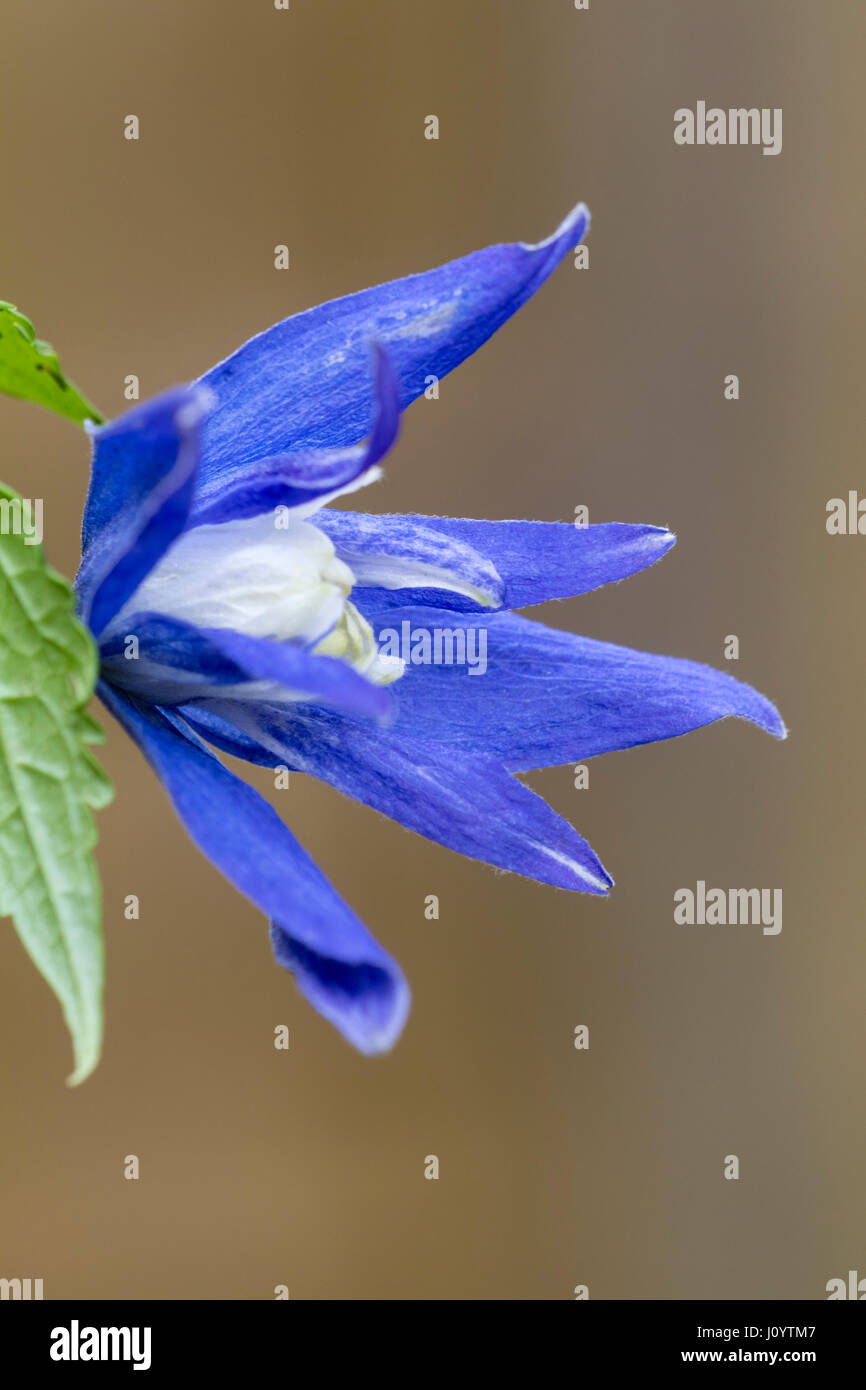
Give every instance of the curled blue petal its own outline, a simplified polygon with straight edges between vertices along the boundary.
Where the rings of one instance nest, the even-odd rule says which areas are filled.
[[[244,468],[226,473],[206,474],[195,495],[191,524],[196,525],[252,516],[280,506],[296,509],[299,517],[317,509],[337,496],[376,480],[380,473],[375,467],[393,445],[399,431],[400,409],[400,385],[388,354],[380,344],[374,343],[373,389],[375,414],[368,439],[363,446],[344,447],[259,459]]]
[[[99,692],[103,701],[139,746],[168,791],[178,815],[198,847],[235,886],[273,920],[274,945],[278,960],[296,973],[297,984],[310,1002],[360,1051],[370,1054],[389,1050],[401,1032],[409,1010],[409,990],[401,970],[338,895],[269,805],[252,789],[232,775],[172,713],[139,702],[102,683]]]
[[[455,615],[451,610],[417,607],[366,612],[378,639],[384,631],[407,634],[407,650],[415,632],[475,631],[472,641],[478,656],[483,644],[485,668],[481,675],[468,664],[408,664],[395,690],[394,733],[494,757],[513,770],[522,771],[584,759],[610,751],[678,736],[730,716],[746,719],[780,739],[787,732],[776,708],[766,697],[727,674],[693,661],[643,652],[558,631],[511,613]]]
[[[80,610],[94,633],[98,636],[185,527],[196,481],[201,421],[210,404],[209,394],[200,387],[178,387],[130,411],[115,422],[92,431],[94,442],[92,476],[83,523],[83,556],[76,582]]]
[[[659,560],[676,541],[665,527],[609,523],[580,527],[558,522],[474,520],[442,517],[371,515],[348,512],[322,512],[315,524],[331,538],[340,557],[352,568],[358,585],[372,591],[363,596],[366,607],[401,606],[424,604],[466,612],[485,607],[516,609],[584,593],[629,576]]]
[[[409,990],[401,975],[399,985],[395,983],[394,967],[385,969],[381,964],[358,964],[313,950],[288,928],[273,920],[270,927],[271,942],[276,962],[292,973],[300,990],[316,1010],[331,1023],[361,1052],[369,1055],[389,1050],[402,1032],[409,1009]]]
[[[178,705],[219,692],[220,687],[237,687],[236,696],[241,699],[263,698],[259,688],[263,683],[271,700],[275,699],[274,684],[284,689],[286,699],[316,701],[378,720],[386,718],[392,707],[391,689],[373,684],[343,660],[318,654],[303,646],[243,634],[221,628],[198,628],[184,621],[161,614],[144,612],[132,615],[121,628],[108,634],[99,644],[103,675],[111,683],[154,704]],[[134,658],[129,659],[130,637],[135,637]]]
[[[200,379],[214,392],[217,403],[204,434],[202,471],[207,486],[239,473],[256,460],[309,449],[340,448],[360,441],[372,415],[365,361],[371,340],[385,345],[400,380],[403,409],[425,391],[429,377],[442,378],[484,343],[539,288],[563,258],[583,237],[590,219],[586,208],[580,203],[551,237],[536,245],[520,243],[491,246],[433,270],[381,285],[319,306],[277,324],[252,339]]]
[[[438,519],[409,516],[386,516],[324,511],[316,517],[316,526],[331,539],[339,557],[349,566],[358,586],[397,595],[405,605],[407,592],[434,592],[441,603],[490,608],[502,607],[505,596],[505,583],[488,554],[475,548],[469,541],[428,523]]]

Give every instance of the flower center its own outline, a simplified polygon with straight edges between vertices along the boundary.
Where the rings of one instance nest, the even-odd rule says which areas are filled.
[[[371,627],[348,598],[355,581],[352,571],[336,554],[331,539],[309,522],[289,520],[286,526],[276,526],[274,513],[198,527],[184,533],[155,566],[111,624],[114,629],[124,626],[136,612],[157,612],[203,628],[226,628],[252,636],[284,642],[301,641],[319,653],[343,659],[378,684],[390,683],[403,673],[403,661],[380,654]]]

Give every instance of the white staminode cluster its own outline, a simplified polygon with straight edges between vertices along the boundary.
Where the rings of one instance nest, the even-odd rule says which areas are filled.
[[[352,571],[336,554],[332,541],[311,523],[291,518],[277,526],[273,512],[197,528],[184,533],[147,576],[111,626],[119,630],[136,613],[147,611],[167,615],[201,628],[227,628],[249,636],[314,644],[315,652],[343,659],[378,685],[390,683],[403,673],[403,661],[380,654],[371,627],[348,598],[355,581]]]

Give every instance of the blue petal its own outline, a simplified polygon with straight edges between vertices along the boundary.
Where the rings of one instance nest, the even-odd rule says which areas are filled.
[[[398,434],[400,415],[400,385],[387,353],[379,344],[374,343],[374,396],[375,414],[369,438],[363,446],[344,447],[262,459],[246,469],[207,475],[195,496],[191,524],[196,525],[252,516],[280,505],[310,511],[365,481],[373,481],[376,474],[366,477],[393,444]]]
[[[747,719],[779,738],[786,736],[783,722],[772,703],[752,688],[713,668],[690,661],[647,653],[558,631],[511,613],[461,614],[458,624],[452,611],[419,607],[365,612],[379,641],[385,629],[402,635],[402,622],[410,624],[408,629],[486,631],[486,671],[471,673],[468,664],[409,665],[395,687],[394,733],[448,744],[454,750],[491,755],[513,770],[526,770],[581,760],[606,752],[678,736],[731,715]],[[482,637],[476,634],[474,656],[479,657]]]
[[[296,973],[297,984],[308,999],[361,1052],[374,1053],[389,1049],[400,1034],[409,1010],[409,991],[401,971],[341,899],[267,803],[254,790],[236,778],[170,713],[139,703],[103,684],[99,692],[104,702],[138,744],[164,784],[185,827],[200,849],[243,893],[273,920],[274,944],[278,960]]]
[[[410,996],[405,980],[389,957],[387,969],[379,963],[356,963],[310,949],[298,936],[273,919],[270,924],[270,938],[276,962],[293,973],[301,991],[313,1006],[329,1021],[361,1052],[370,1055],[386,1051],[397,1041],[409,1012]]]
[[[396,516],[324,511],[316,516],[316,525],[331,538],[339,555],[351,568],[359,585],[377,590],[363,595],[366,606],[430,604],[468,612],[483,606],[514,609],[581,594],[630,575],[658,561],[676,541],[666,528],[613,523],[581,527],[557,522],[473,520],[422,516]]]
[[[97,636],[185,527],[196,479],[200,423],[211,402],[208,393],[199,387],[181,387],[168,392],[132,410],[113,423],[92,431],[94,438],[92,476],[83,521],[83,558],[76,581],[80,611]]]
[[[110,682],[152,703],[175,706],[211,693],[220,686],[252,686],[249,695],[237,691],[239,698],[255,698],[255,685],[264,682],[279,684],[294,698],[318,701],[376,719],[385,719],[393,706],[390,689],[375,685],[341,659],[317,654],[305,647],[246,635],[222,628],[203,629],[159,613],[142,612],[132,615],[120,629],[105,636],[99,645],[103,673]],[[138,653],[136,659],[127,659],[128,637],[137,637]]]
[[[221,751],[255,765],[272,768],[281,762],[272,749],[265,748],[253,732],[245,732],[220,714],[214,712],[216,708],[225,709],[226,713],[235,718],[243,718],[246,711],[236,702],[229,707],[218,705],[212,698],[199,701],[195,701],[178,708],[177,712],[196,733]],[[273,718],[275,712],[271,708],[268,712],[268,718]]]
[[[416,593],[435,593],[437,603],[470,608],[503,606],[506,585],[492,560],[465,540],[437,528],[437,518],[322,511],[315,518],[316,527],[330,537],[340,558],[350,567],[358,586],[376,591],[369,601],[376,602],[412,602]]]
[[[290,716],[279,710],[259,707],[238,711],[228,702],[211,701],[182,711],[197,730],[228,751],[237,752],[267,766],[281,763],[319,778],[431,840],[482,862],[561,888],[597,894],[605,894],[613,882],[588,844],[537,795],[492,759],[425,742],[315,709],[295,709]],[[239,714],[243,722],[240,743],[232,726]],[[249,743],[257,738],[258,750]]]
[[[339,448],[359,442],[368,427],[371,411],[366,358],[371,340],[384,344],[396,367],[401,386],[403,409],[424,392],[428,376],[443,377],[485,342],[535,292],[587,230],[588,212],[579,204],[550,238],[533,247],[522,243],[492,246],[433,270],[379,286],[327,303],[278,324],[252,339],[202,378],[217,397],[217,406],[206,427],[203,445],[203,474],[209,486],[218,479],[235,476],[259,459],[314,448]]]

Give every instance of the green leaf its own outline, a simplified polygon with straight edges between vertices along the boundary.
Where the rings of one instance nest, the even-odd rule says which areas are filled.
[[[67,581],[48,567],[32,533],[27,506],[15,493],[0,485],[0,916],[11,916],[27,952],[59,998],[75,1047],[75,1068],[70,1085],[81,1081],[95,1068],[101,1048],[103,960],[99,874],[91,851],[97,839],[92,811],[111,800],[112,786],[86,746],[105,737],[85,709],[93,690],[99,660],[89,631],[75,618],[73,593]]]
[[[36,338],[32,323],[11,304],[0,300],[0,392],[45,406],[78,423],[88,419],[100,424],[103,417],[63,374],[57,357],[50,345]]]

